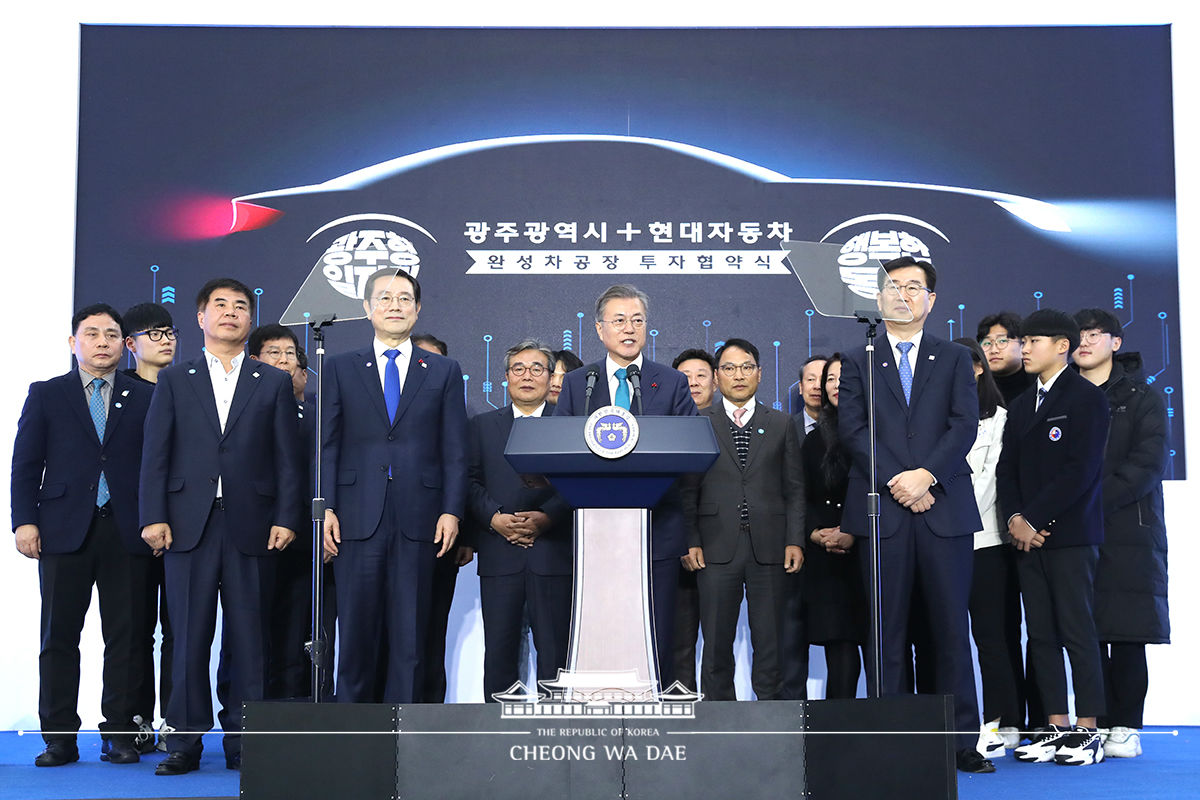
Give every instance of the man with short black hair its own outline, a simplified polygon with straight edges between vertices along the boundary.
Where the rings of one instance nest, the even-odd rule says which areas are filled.
[[[1071,316],[1053,309],[1039,309],[1021,322],[1023,364],[1036,379],[1035,385],[1010,403],[996,475],[1000,511],[1018,553],[1017,564],[1030,652],[1049,726],[1027,744],[1014,749],[1018,761],[1092,766],[1104,758],[1096,717],[1106,711],[1101,659],[1093,613],[1094,582],[1099,546],[1104,534],[1101,480],[1109,416],[1105,393],[1067,366],[1070,353],[1080,345],[1079,326]],[[1070,658],[1077,724],[1070,726],[1066,678],[1062,651],[1065,647]]]
[[[645,293],[631,285],[614,285],[605,290],[597,300],[595,314],[595,329],[606,351],[605,359],[570,373],[565,377],[555,414],[585,416],[603,406],[614,404],[623,406],[633,413],[651,416],[695,416],[697,411],[685,377],[679,371],[645,358],[643,351],[646,341],[649,299]],[[673,682],[675,598],[681,559],[687,552],[687,538],[677,484],[672,487],[654,509],[651,526],[653,623],[659,662],[659,680],[664,689]],[[640,371],[640,404],[630,378],[629,368],[636,364]],[[593,371],[599,376],[589,399],[586,387],[589,373]]]
[[[68,343],[78,366],[67,374],[31,385],[14,440],[11,482],[12,523],[17,551],[38,562],[41,594],[39,719],[47,747],[34,761],[40,767],[58,766],[79,760],[75,733],[81,724],[77,711],[80,670],[79,641],[94,587],[99,595],[104,654],[100,731],[105,740],[101,758],[112,763],[133,763],[140,759],[133,739],[141,682],[153,680],[153,672],[144,674],[149,643],[145,633],[152,553],[139,538],[137,479],[141,458],[144,420],[153,389],[117,371],[122,351],[122,318],[110,305],[93,304],[75,313]]]
[[[170,365],[176,352],[178,330],[174,326],[173,320],[168,310],[158,303],[142,303],[133,306],[124,313],[123,322],[126,348],[135,360],[135,367],[124,372],[152,384],[156,383],[158,372]]]
[[[936,300],[937,272],[930,263],[905,256],[883,264],[888,279],[881,282],[877,303],[885,319],[886,335],[878,344],[874,362],[878,467],[874,487],[868,477],[870,438],[866,398],[867,360],[864,348],[848,352],[842,363],[839,391],[839,433],[852,461],[841,529],[858,537],[868,537],[867,494],[878,493],[880,504],[880,600],[882,608],[882,687],[884,694],[903,694],[904,662],[910,658],[908,622],[916,591],[925,601],[917,610],[928,618],[936,655],[936,692],[954,695],[957,769],[971,773],[994,772],[995,767],[975,750],[979,720],[969,632],[968,608],[973,560],[973,534],[981,525],[967,458],[977,435],[978,400],[969,350],[923,331]]]
[[[774,411],[754,398],[761,378],[758,349],[745,339],[729,338],[716,353],[722,402],[701,412],[712,424],[721,453],[705,474],[684,476],[682,493],[689,534],[689,550],[684,567],[697,572],[704,646],[701,670],[701,688],[706,700],[735,700],[733,645],[742,598],[746,598],[753,651],[751,681],[757,700],[779,699],[781,680],[779,637],[784,601],[785,575],[799,572],[803,559],[804,521],[804,483],[798,434],[788,415]]]
[[[1140,732],[1149,680],[1145,649],[1147,644],[1169,643],[1167,544],[1163,506],[1162,480],[1168,460],[1167,416],[1164,401],[1143,378],[1141,354],[1123,351],[1123,326],[1111,311],[1096,308],[1079,311],[1074,318],[1080,330],[1080,342],[1073,356],[1082,376],[1106,392],[1111,414],[1103,471],[1104,536],[1096,569],[1094,610],[1101,652],[1106,698],[1106,713],[1098,718],[1098,727],[1110,729],[1102,749],[1106,757],[1134,757],[1142,753]]]
[[[168,738],[168,757],[155,768],[158,775],[181,775],[199,768],[203,735],[213,724],[209,665],[219,600],[222,608],[222,650],[232,681],[220,715],[227,769],[240,769],[242,703],[264,698],[266,661],[264,624],[278,551],[288,546],[303,523],[296,407],[289,374],[268,365],[246,360],[245,346],[253,323],[254,295],[246,285],[231,277],[209,280],[197,294],[197,322],[204,335],[204,356],[162,370],[147,417],[140,484],[142,539],[165,558],[166,588],[176,641],[173,684],[166,721],[175,731]]]
[[[1014,312],[1003,311],[985,316],[978,324],[976,340],[983,349],[993,376],[1006,402],[1010,402],[1026,390],[1034,382],[1034,377],[1025,372],[1022,365],[1020,334],[1021,317]]]
[[[336,578],[339,637],[337,696],[339,702],[415,703],[421,696],[434,565],[437,558],[453,558],[467,494],[467,424],[461,370],[457,362],[416,347],[410,338],[421,309],[421,289],[417,279],[401,269],[386,267],[371,274],[365,282],[363,306],[375,334],[371,346],[331,358],[326,369],[322,492],[326,500],[324,548],[332,558]]]
[[[687,378],[689,391],[699,411],[712,404],[716,386],[716,360],[714,356],[699,348],[691,348],[681,352],[672,362],[672,367],[678,370]]]

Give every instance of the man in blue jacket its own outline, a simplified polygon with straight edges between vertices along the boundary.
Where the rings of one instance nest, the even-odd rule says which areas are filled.
[[[244,348],[250,333],[254,299],[248,287],[233,278],[217,278],[206,283],[197,296],[197,321],[204,334],[205,355],[161,371],[147,418],[141,476],[142,538],[164,557],[167,597],[175,638],[172,691],[166,721],[177,732],[168,737],[168,757],[155,769],[158,775],[179,775],[198,768],[202,747],[201,735],[213,725],[209,665],[219,596],[223,612],[223,656],[232,679],[221,715],[227,768],[240,768],[241,703],[263,698],[265,685],[264,625],[277,552],[291,543],[302,521],[300,458],[296,408],[289,374],[246,357]]]
[[[400,269],[386,268],[373,273],[364,284],[364,308],[375,331],[372,346],[332,358],[327,366],[322,491],[327,503],[324,549],[333,557],[340,638],[336,695],[339,702],[412,703],[420,698],[435,558],[455,558],[455,544],[466,501],[467,426],[461,369],[456,361],[415,347],[410,337],[421,308],[421,288],[416,279]]]
[[[79,760],[75,732],[81,724],[77,711],[80,671],[79,643],[94,584],[100,595],[104,656],[100,730],[107,740],[101,759],[116,763],[136,763],[140,757],[132,742],[140,683],[154,678],[143,673],[148,643],[143,635],[153,553],[139,538],[137,484],[145,418],[153,388],[118,372],[123,340],[121,316],[111,306],[96,303],[75,313],[69,343],[78,367],[65,375],[31,385],[14,441],[11,483],[12,520],[16,547],[26,557],[38,560],[41,592],[41,631],[39,717],[47,748],[35,759],[36,766],[53,767]]]

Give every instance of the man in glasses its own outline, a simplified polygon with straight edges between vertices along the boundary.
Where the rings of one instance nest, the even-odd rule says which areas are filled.
[[[505,360],[510,405],[473,417],[470,422],[469,505],[479,531],[476,543],[485,644],[484,699],[491,703],[494,694],[508,690],[519,678],[523,609],[527,607],[537,655],[537,680],[552,680],[566,666],[571,598],[572,537],[570,508],[550,486],[528,487],[503,455],[515,419],[552,415],[555,408],[546,402],[556,359],[548,346],[535,340],[525,340],[508,349]]]
[[[976,340],[980,343],[993,375],[1006,403],[1010,403],[1034,382],[1035,378],[1024,370],[1022,362],[1020,335],[1021,318],[1015,312],[1004,311],[984,317],[978,324]]]
[[[322,492],[327,504],[323,546],[334,562],[340,640],[336,698],[341,702],[410,703],[420,699],[435,558],[453,558],[466,500],[467,425],[461,370],[457,362],[414,346],[411,335],[421,309],[421,288],[416,279],[398,268],[383,268],[365,280],[363,307],[375,333],[371,346],[331,358],[326,368]]]
[[[165,719],[172,682],[172,663],[174,644],[166,598],[163,560],[155,559],[149,564],[150,580],[147,586],[145,629],[143,636],[149,646],[143,652],[143,679],[139,688],[137,721],[140,730],[134,743],[142,754],[149,752],[155,747],[155,695],[153,643],[156,628],[161,624],[158,694],[160,715]],[[172,364],[177,346],[177,331],[170,313],[162,304],[148,302],[132,306],[122,315],[126,349],[135,358],[135,366],[123,371],[130,377],[152,386],[157,383],[158,373]],[[156,746],[165,753],[167,730],[164,723],[163,734]]]
[[[698,413],[685,376],[679,371],[645,358],[643,352],[647,336],[649,298],[644,292],[630,285],[613,285],[596,300],[595,329],[606,351],[605,359],[569,373],[564,379],[555,414],[586,416],[596,409],[609,404],[621,405],[634,413],[652,416],[694,416]],[[666,688],[673,680],[673,635],[676,593],[682,557],[687,554],[687,538],[678,487],[673,487],[653,510],[651,539],[653,559],[652,593],[654,626],[661,684]],[[629,367],[638,366],[640,393],[629,378]],[[590,398],[587,389],[590,374],[597,375]]]
[[[867,499],[871,491],[879,494],[882,627],[882,693],[903,694],[904,660],[910,657],[908,623],[916,588],[925,602],[914,611],[925,616],[934,639],[936,692],[954,695],[957,767],[966,772],[993,772],[995,767],[975,750],[979,721],[969,633],[968,607],[973,561],[973,533],[981,528],[967,456],[976,439],[979,408],[970,351],[923,331],[935,302],[936,270],[929,262],[903,257],[885,263],[878,304],[885,318],[886,334],[877,341],[874,368],[876,379],[877,485],[869,485],[869,438],[866,390],[867,355],[863,348],[850,348],[843,362],[839,392],[839,434],[852,459],[842,530],[860,537],[868,536]]]
[[[153,302],[137,304],[127,310],[123,316],[126,348],[135,360],[135,367],[125,370],[126,374],[150,384],[155,384],[160,371],[172,363],[176,351],[178,331],[168,310],[162,305]]]
[[[684,568],[698,573],[701,626],[704,636],[700,689],[708,700],[735,700],[733,645],[742,598],[746,597],[753,650],[751,681],[757,700],[780,699],[781,686],[779,639],[786,588],[785,575],[798,573],[803,562],[804,490],[799,437],[790,416],[756,401],[755,394],[761,379],[758,350],[751,342],[736,338],[727,340],[717,352],[717,380],[722,399],[700,413],[710,419],[722,454],[704,475],[687,475],[683,481],[683,506],[688,523],[689,549]]]

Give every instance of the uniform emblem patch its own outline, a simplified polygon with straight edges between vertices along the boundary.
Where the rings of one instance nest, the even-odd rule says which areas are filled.
[[[1051,428],[1048,434],[1049,441],[1055,442],[1059,441],[1062,437],[1062,430],[1056,426]]]

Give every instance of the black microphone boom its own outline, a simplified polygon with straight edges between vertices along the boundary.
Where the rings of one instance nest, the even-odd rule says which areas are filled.
[[[642,398],[640,380],[640,369],[637,364],[630,364],[626,369],[626,376],[632,388],[633,396],[636,402],[638,416],[643,416]]]
[[[584,416],[590,416],[590,402],[592,394],[599,377],[599,370],[594,366],[590,366],[586,374],[585,405]]]

